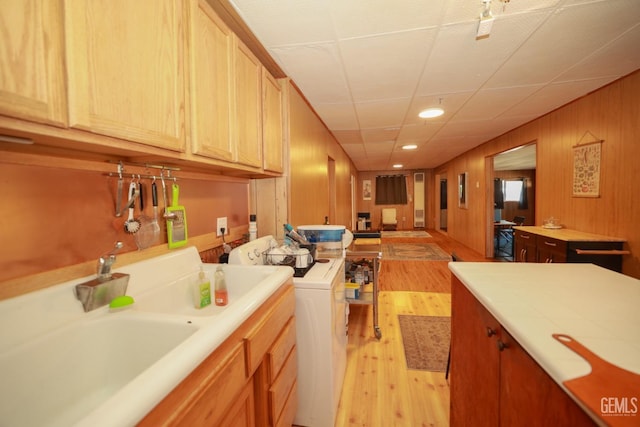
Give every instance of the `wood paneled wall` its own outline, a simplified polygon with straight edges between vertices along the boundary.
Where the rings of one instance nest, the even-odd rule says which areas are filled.
[[[133,235],[125,233],[123,226],[126,214],[121,219],[114,216],[116,178],[105,176],[104,171],[110,167],[115,173],[116,165],[103,164],[94,169],[91,162],[73,162],[85,164],[87,169],[69,168],[70,160],[52,157],[46,158],[0,152],[0,193],[3,199],[0,216],[0,235],[4,239],[0,249],[0,298],[8,293],[2,291],[5,285],[13,288],[10,293],[17,294],[22,280],[26,287],[34,288],[29,276],[87,262],[89,266],[80,276],[94,273],[98,257],[112,249],[115,241],[120,240],[126,245],[120,253],[137,253],[136,258],[158,255],[153,248],[138,251]],[[224,177],[217,181],[215,176],[199,179],[184,173],[178,172],[180,191],[179,203],[187,208],[188,244],[197,244],[199,251],[222,244],[220,238],[215,237],[216,217],[226,216],[232,233],[227,240],[239,238],[247,230],[249,207],[248,189],[250,180]],[[166,248],[166,227],[162,219],[163,201],[159,192],[161,236],[160,246]],[[151,180],[145,180],[147,192],[145,214],[152,216],[150,188]],[[61,275],[62,281],[74,278]],[[19,160],[14,162],[7,162],[8,157]],[[125,180],[125,194],[129,181]]]
[[[414,172],[420,172],[425,173],[425,211],[426,219],[433,210],[432,203],[434,203],[433,197],[429,197],[433,192],[433,180],[431,172],[422,170],[416,171],[411,170],[403,171],[394,170],[392,171],[363,171],[358,173],[358,179],[356,197],[357,212],[370,212],[372,230],[377,229],[381,227],[381,213],[383,208],[396,208],[396,215],[398,223],[397,230],[412,230],[414,223],[414,202],[415,198],[414,183]],[[407,182],[408,203],[403,205],[375,205],[375,188],[376,176],[385,175],[398,175],[405,174]],[[371,200],[363,200],[363,180],[370,180],[372,185],[371,192],[372,190]],[[427,228],[429,224],[427,220]]]
[[[351,173],[355,170],[349,158],[299,92],[294,87],[290,92],[290,117],[289,174],[290,186],[289,196],[290,204],[290,223],[295,226],[309,224],[323,224],[325,216],[329,216],[331,224],[345,225],[348,229],[352,227],[351,210]],[[335,162],[335,201],[336,211],[335,218],[331,216],[328,164],[331,157]]]
[[[449,183],[449,224],[448,233],[451,237],[480,252],[485,254],[487,231],[488,212],[485,200],[492,188],[488,188],[486,158],[511,148],[533,142],[537,142],[536,199],[536,225],[542,225],[543,218],[557,217],[565,227],[582,231],[628,239],[625,246],[632,254],[623,256],[623,273],[640,279],[640,194],[635,190],[640,174],[640,70],[632,74],[478,147],[437,168],[434,173],[446,173]],[[600,198],[572,198],[573,154],[572,146],[595,139],[603,139],[600,190]],[[455,185],[457,173],[469,171],[469,209],[460,209],[455,202]]]

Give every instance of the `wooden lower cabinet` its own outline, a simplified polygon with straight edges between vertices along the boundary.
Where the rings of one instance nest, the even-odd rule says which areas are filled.
[[[239,427],[291,425],[297,408],[296,382],[297,378],[297,358],[295,343],[295,299],[293,285],[289,282],[283,286],[206,359],[140,422],[138,426],[235,426]]]
[[[622,272],[622,257],[624,240],[566,229],[550,230],[534,226],[519,226],[514,228],[514,262],[562,263],[592,263],[617,272]]]
[[[595,426],[594,422],[525,351],[454,275],[452,281],[452,333],[450,387],[450,422],[451,427],[462,426],[486,427],[505,426],[552,426],[560,427]]]

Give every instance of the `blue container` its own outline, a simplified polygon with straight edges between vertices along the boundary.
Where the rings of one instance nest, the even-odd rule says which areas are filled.
[[[306,225],[304,226],[299,226],[297,230],[299,234],[304,236],[309,242],[313,243],[336,242],[342,242],[343,235],[345,232],[345,226],[331,225]]]

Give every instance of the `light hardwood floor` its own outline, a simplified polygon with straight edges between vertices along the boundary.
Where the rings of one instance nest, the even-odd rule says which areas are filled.
[[[336,421],[336,427],[349,426],[383,427],[394,426],[433,426],[440,427],[449,425],[449,388],[443,372],[433,372],[407,369],[397,314],[451,316],[450,275],[446,261],[383,261],[380,277],[379,316],[382,337],[379,342],[374,336],[372,306],[352,306],[349,318],[349,338],[346,374]],[[412,239],[411,242],[436,242],[447,252],[453,251],[467,261],[489,261],[476,252],[457,243],[443,234],[428,230],[433,237],[424,239]],[[383,239],[385,243],[404,241],[397,239]]]

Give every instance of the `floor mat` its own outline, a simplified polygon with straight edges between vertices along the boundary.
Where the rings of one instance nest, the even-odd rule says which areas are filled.
[[[409,237],[422,238],[433,237],[425,231],[381,231],[381,237],[387,238],[402,237],[404,238]]]
[[[382,245],[382,260],[419,260],[442,261],[451,261],[451,256],[435,243],[424,243],[416,244],[402,243],[392,244],[386,243]]]
[[[451,335],[451,317],[429,316],[405,315],[398,315],[407,366],[410,369],[423,370],[435,372],[444,372],[446,368],[449,351]]]

